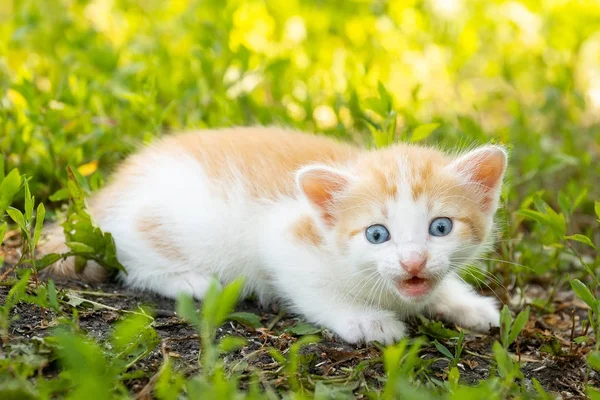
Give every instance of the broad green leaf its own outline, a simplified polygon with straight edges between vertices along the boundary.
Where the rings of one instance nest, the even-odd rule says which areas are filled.
[[[504,305],[501,311],[500,316],[500,333],[502,345],[506,347],[510,344],[509,340],[510,328],[512,324],[512,316],[509,309],[507,305]]]
[[[600,221],[600,201],[595,201],[594,206],[595,212],[599,223]]]
[[[7,223],[5,222],[1,224],[0,225],[0,244],[3,242],[5,234],[6,234],[7,227]],[[0,253],[0,265],[3,265],[4,259],[4,258]]]
[[[0,217],[2,216],[10,204],[11,204],[14,197],[18,192],[20,188],[21,182],[21,177],[17,169],[14,169],[5,177],[0,185]]]
[[[221,325],[226,319],[229,314],[230,314],[237,303],[244,283],[244,278],[238,278],[226,286],[224,288],[222,293],[219,298],[217,303],[218,307],[214,311],[215,320],[213,322],[216,326]]]
[[[43,227],[43,224],[45,216],[45,207],[43,203],[40,203],[37,208],[34,232],[33,241],[34,248],[37,244],[41,236]]]
[[[11,218],[21,229],[27,236],[28,234],[27,225],[25,219],[25,218],[21,211],[15,208],[11,207],[9,207],[6,211],[7,213]]]
[[[514,366],[507,351],[498,342],[494,342],[492,349],[494,354],[494,358],[496,361],[498,368],[498,372],[501,377],[506,377],[510,374],[514,367]]]
[[[49,197],[50,201],[55,202],[65,200],[69,198],[69,191],[67,188],[64,188],[60,189],[50,196]]]
[[[574,200],[571,209],[571,213],[572,213],[582,204],[584,200],[586,200],[588,193],[588,188],[583,188],[576,198]]]
[[[229,314],[228,319],[238,322],[255,329],[259,328],[263,326],[259,316],[253,313],[247,312],[236,312]]]
[[[25,294],[25,290],[27,286],[31,272],[30,270],[26,270],[23,276],[19,280],[11,289],[8,294],[2,307],[8,310],[12,309],[23,297]]]
[[[297,391],[299,388],[299,382],[297,376],[298,371],[300,368],[300,364],[301,360],[299,354],[302,347],[308,344],[314,343],[318,343],[320,340],[320,338],[316,336],[301,336],[289,349],[288,354],[288,358],[285,367],[288,377],[288,381],[293,391]]]
[[[69,166],[77,183],[80,188],[84,190],[84,193],[89,193],[90,191],[89,185],[86,179],[80,172],[78,168],[72,168]]]
[[[50,306],[51,306],[53,310],[58,311],[59,309],[59,305],[57,295],[57,293],[53,280],[49,279],[47,283],[48,302]]]
[[[86,302],[87,301],[83,298],[79,297],[75,295],[69,294],[67,304],[68,304],[75,308],[79,307],[82,304]]]
[[[321,332],[322,328],[316,327],[308,323],[302,321],[298,321],[294,326],[290,327],[285,330],[287,332],[298,336],[311,335]]]
[[[117,251],[115,242],[113,237],[111,233],[106,232],[102,234],[98,228],[98,235],[102,235],[104,242],[104,256],[103,260],[105,265],[104,266],[109,268],[109,270],[114,270],[119,271],[126,274],[127,272],[125,268],[119,261],[117,257]]]
[[[226,336],[220,340],[218,347],[220,353],[227,353],[238,349],[244,346],[248,342],[245,338],[234,336]]]
[[[433,341],[435,342],[433,342],[438,351],[446,357],[450,359],[451,361],[454,357],[454,355],[442,344],[436,340]]]
[[[585,335],[587,336],[579,336],[574,338],[573,342],[577,344],[581,344],[586,342],[590,339],[589,336]]]
[[[286,362],[287,361],[285,357],[281,352],[274,348],[269,348],[268,351],[272,358],[278,363],[284,365]]]
[[[167,358],[161,367],[156,384],[154,387],[154,394],[158,400],[174,400],[178,399],[183,388],[186,382],[185,376],[181,372],[173,371],[172,362],[170,358]]]
[[[535,389],[538,394],[542,400],[550,400],[551,398],[546,392],[545,390],[536,378],[532,378],[532,382]]]
[[[448,377],[448,382],[452,385],[450,386],[455,387],[458,385],[460,378],[460,373],[458,368],[457,367],[453,367],[450,371]]]
[[[41,258],[36,260],[36,268],[39,270],[43,269],[52,264],[53,264],[62,258],[61,255],[52,253],[51,254],[47,254],[45,255]]]
[[[597,248],[596,247],[593,243],[590,238],[582,234],[573,234],[575,235],[565,236],[564,235],[564,239],[571,240],[586,244],[587,245],[593,248]]]
[[[517,214],[522,216],[533,220],[537,222],[541,225],[546,225],[549,223],[548,218],[547,216],[537,211],[525,209],[521,210],[517,210]]]
[[[596,389],[593,387],[589,385],[586,388],[586,393],[590,400],[600,400],[600,390]]]
[[[558,196],[558,202],[560,209],[563,213],[570,214],[570,212],[572,205],[571,199],[564,193],[560,192]]]
[[[87,399],[108,400],[114,397],[111,394],[115,387],[118,371],[110,365],[100,346],[88,338],[61,330],[56,336],[59,346],[58,351],[59,363],[65,370],[73,386],[69,394],[71,399]]]
[[[465,331],[460,331],[460,333],[457,341],[455,354],[455,358],[460,359],[462,352],[464,348],[463,345],[465,337],[464,332]]]
[[[29,187],[29,185],[26,181],[25,186],[25,210],[24,208],[25,214],[25,219],[29,224],[32,220],[33,216],[34,202],[34,198],[31,194]]]
[[[595,312],[597,311],[598,302],[592,293],[587,286],[583,284],[580,280],[576,279],[572,279],[570,282],[571,287],[577,296],[582,300]]]
[[[76,253],[91,254],[95,253],[95,249],[83,243],[77,242],[66,242],[66,244],[72,251]]]
[[[101,188],[104,184],[104,180],[102,174],[98,171],[95,172],[95,173],[90,176],[89,181],[90,188],[92,192],[97,190]]]
[[[385,107],[385,113],[388,113],[392,111],[393,104],[393,100],[392,97],[381,81],[379,81],[378,84],[378,92],[380,96],[380,98],[383,103]]]
[[[593,352],[590,352],[587,358],[588,364],[597,371],[600,371],[600,352],[596,351],[591,351]]]
[[[201,323],[198,311],[197,311],[195,303],[193,299],[190,295],[181,293],[178,297],[177,300],[176,310],[177,314],[180,318],[185,319],[191,323],[198,330],[200,330]]]
[[[6,222],[0,224],[0,243],[2,243],[7,230],[7,226],[8,226]]]
[[[421,125],[414,129],[410,138],[411,142],[418,142],[427,138],[439,127],[440,123],[430,123]]]
[[[4,399],[33,400],[37,400],[44,397],[41,397],[38,391],[31,382],[21,377],[13,377],[15,378],[2,380],[0,386],[0,398]]]
[[[67,187],[69,192],[69,196],[71,199],[77,206],[82,207],[84,206],[84,192],[76,177],[74,170],[69,166],[67,168],[67,176],[68,180],[67,183]]]
[[[381,116],[385,116],[388,110],[387,111],[387,106],[386,102],[379,98],[373,97],[372,98],[368,98],[362,103],[364,103],[366,108],[371,110]]]
[[[424,318],[422,318],[418,328],[419,332],[424,334],[433,338],[442,339],[449,339],[459,337],[459,332],[451,329],[446,328],[441,321],[430,321]]]
[[[528,307],[521,311],[515,319],[512,325],[509,338],[508,339],[508,343],[513,343],[516,339],[519,334],[526,325],[529,319],[530,308]]]

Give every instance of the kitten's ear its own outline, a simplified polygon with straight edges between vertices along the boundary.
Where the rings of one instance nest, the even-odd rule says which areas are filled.
[[[346,173],[324,165],[312,165],[303,168],[298,171],[296,175],[296,181],[299,189],[313,207],[320,215],[326,225],[331,226],[335,219],[332,213],[332,206],[335,206],[336,197],[348,187],[351,181],[351,177]]]
[[[506,150],[500,146],[488,145],[471,151],[460,157],[450,164],[451,168],[465,178],[469,183],[473,184],[473,189],[481,194],[481,207],[484,212],[495,212],[499,200],[502,180],[505,172],[508,158]]]

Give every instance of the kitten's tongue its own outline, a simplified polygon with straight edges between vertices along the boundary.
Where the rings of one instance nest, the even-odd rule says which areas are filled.
[[[396,285],[401,292],[406,295],[412,297],[417,297],[422,296],[428,293],[431,289],[431,282],[427,279],[415,277],[405,280],[397,281]]]

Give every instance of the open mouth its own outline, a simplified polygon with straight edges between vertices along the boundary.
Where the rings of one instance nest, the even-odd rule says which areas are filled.
[[[424,295],[430,292],[432,288],[432,283],[430,279],[415,277],[409,279],[396,281],[396,285],[399,291],[406,295],[410,297],[419,297]]]

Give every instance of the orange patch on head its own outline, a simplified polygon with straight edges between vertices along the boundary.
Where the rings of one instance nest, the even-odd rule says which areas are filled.
[[[156,215],[151,215],[149,212],[141,216],[137,221],[137,228],[143,238],[160,254],[166,258],[179,261],[187,261],[186,257],[174,241],[169,232],[165,228],[164,223],[158,220]]]
[[[379,165],[381,166],[372,165],[373,171],[371,171],[372,186],[373,194],[392,198],[396,196],[398,191],[397,183],[396,183],[398,171],[397,170],[397,164],[393,160],[391,165]],[[382,164],[389,161],[388,160],[382,161]]]
[[[412,178],[410,183],[411,187],[411,192],[413,200],[416,201],[420,197],[421,197],[426,190],[431,184],[431,181],[434,177],[434,163],[430,159],[425,159],[420,163],[413,166],[413,171]]]
[[[355,229],[351,231],[350,231],[348,235],[350,236],[348,237],[353,237],[363,232],[363,229]]]
[[[314,221],[309,216],[305,216],[299,220],[294,224],[292,228],[292,232],[295,238],[304,243],[309,244],[316,246],[320,246],[323,242],[323,238],[319,232],[316,226]]]
[[[471,239],[477,243],[481,243],[484,239],[485,223],[481,217],[477,214],[473,214],[472,216],[468,217],[463,217],[455,218],[459,221],[467,225],[469,229],[467,230],[462,230],[460,233],[461,238],[467,240]]]

